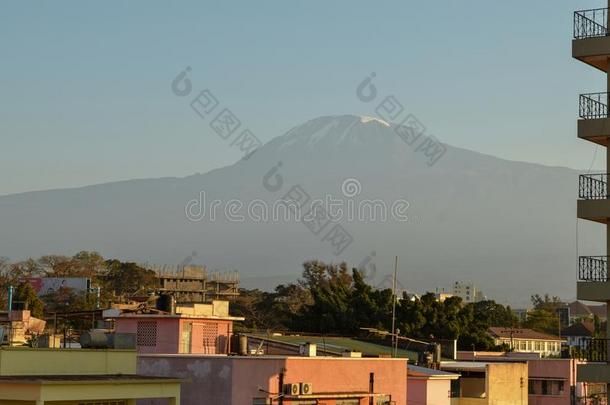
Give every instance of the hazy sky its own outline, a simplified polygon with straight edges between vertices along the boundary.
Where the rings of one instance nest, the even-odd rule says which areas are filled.
[[[160,2],[148,1],[113,2],[2,2],[0,10],[0,151],[0,194],[52,188],[71,187],[130,178],[184,176],[229,164],[240,158],[238,151],[220,138],[189,107],[190,99],[177,97],[169,90],[172,79],[188,65],[192,68],[190,75],[195,91],[207,88],[264,142],[316,116],[349,113],[371,115],[374,107],[357,100],[354,89],[365,76],[375,71],[377,87],[382,94],[393,94],[441,140],[450,144],[511,159],[588,169],[595,148],[576,139],[578,93],[604,91],[605,79],[601,73],[571,59],[572,14],[575,9],[603,7],[605,2],[512,0],[507,2],[471,1],[409,1],[381,2],[327,1]],[[602,166],[601,150],[596,166]]]

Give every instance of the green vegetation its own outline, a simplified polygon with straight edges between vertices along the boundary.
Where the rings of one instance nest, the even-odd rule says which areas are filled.
[[[358,335],[364,327],[391,330],[392,292],[388,289],[377,289],[366,283],[358,269],[348,272],[346,264],[327,264],[317,261],[305,262],[302,277],[297,283],[278,286],[273,293],[244,289],[233,308],[238,315],[246,317],[245,327],[251,330],[284,330],[331,335]],[[457,339],[460,349],[470,350],[474,347],[478,350],[490,350],[495,346],[486,331],[491,326],[516,327],[518,322],[511,309],[491,301],[463,304],[461,298],[453,297],[439,303],[433,293],[428,293],[419,298],[410,299],[405,295],[396,304],[396,325],[404,336],[417,339]]]
[[[33,316],[42,317],[44,313],[85,311],[96,308],[97,298],[92,292],[81,292],[65,287],[44,296],[38,298],[36,291],[26,279],[34,277],[84,277],[90,279],[92,286],[101,287],[101,304],[104,305],[110,301],[117,302],[122,300],[127,296],[138,294],[145,294],[155,289],[155,272],[143,268],[134,263],[106,260],[96,252],[87,252],[83,251],[71,257],[54,255],[44,256],[36,260],[31,258],[21,262],[11,263],[5,258],[0,258],[0,309],[6,309],[8,285],[16,286],[14,301],[26,303]]]

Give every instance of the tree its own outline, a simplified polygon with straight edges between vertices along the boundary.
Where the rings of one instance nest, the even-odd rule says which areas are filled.
[[[148,292],[153,290],[156,286],[156,275],[154,271],[143,268],[132,262],[121,262],[117,260],[108,260],[104,262],[105,274],[99,277],[104,290],[108,292],[110,291],[117,295],[133,295],[140,292]]]
[[[28,282],[21,282],[15,290],[13,302],[23,302],[24,304],[29,310],[32,316],[39,318],[43,317],[43,313],[44,305],[43,301],[39,298],[35,290],[32,285]]]

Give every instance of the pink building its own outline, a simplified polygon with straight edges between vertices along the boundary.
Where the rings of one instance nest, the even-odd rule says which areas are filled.
[[[406,403],[415,405],[419,404],[442,405],[451,405],[451,381],[456,380],[461,376],[459,374],[416,366],[409,364],[407,374],[408,399]]]
[[[257,405],[280,404],[369,405],[372,398],[374,405],[405,405],[407,401],[407,369],[405,359],[377,358],[266,356],[221,356],[140,354],[138,360],[138,374],[153,376],[172,376],[184,379],[181,390],[181,405]]]
[[[241,321],[243,318],[229,316],[228,301],[214,301],[210,304],[194,304],[190,306],[177,306],[175,314],[131,312],[112,310],[106,310],[103,317],[115,319],[115,332],[120,333],[136,334],[136,346],[139,353],[157,353],[170,354],[183,353],[206,354],[228,354],[230,350],[230,338],[233,328],[233,321]]]

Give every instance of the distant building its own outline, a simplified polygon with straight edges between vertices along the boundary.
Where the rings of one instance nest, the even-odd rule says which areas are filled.
[[[527,320],[527,316],[529,312],[529,309],[512,309],[513,314],[515,315],[520,322],[524,322]]]
[[[447,298],[450,298],[454,296],[452,293],[446,292],[439,292],[435,293],[436,300],[440,302],[444,302]]]
[[[592,319],[596,316],[602,321],[606,321],[606,304],[596,305],[588,305],[583,303],[579,301],[575,301],[568,304],[570,324],[577,322],[584,319]]]
[[[555,356],[560,356],[561,352],[561,344],[565,341],[558,337],[544,333],[538,332],[530,329],[497,327],[492,327],[487,331],[493,339],[495,345],[500,345],[505,344],[511,349],[516,352],[522,352],[539,353],[542,357]]]
[[[453,285],[452,291],[453,295],[462,298],[464,303],[472,303],[482,301],[487,299],[482,292],[483,291],[478,290],[476,286],[471,282],[455,281]]]
[[[120,333],[136,334],[136,349],[141,353],[162,353],[167,354],[186,353],[209,354],[228,354],[230,350],[230,337],[232,333],[234,321],[241,321],[245,318],[229,316],[228,301],[212,301],[212,304],[193,304],[189,306],[176,306],[174,313],[169,313],[147,309],[132,311],[122,311],[113,309],[104,311],[103,317],[115,319],[115,332]]]
[[[568,346],[573,347],[579,346],[583,339],[589,338],[593,337],[595,327],[593,321],[589,319],[585,319],[585,320],[575,323],[572,325],[561,331],[562,337],[566,338]]]

